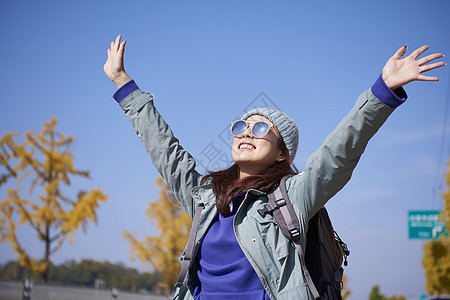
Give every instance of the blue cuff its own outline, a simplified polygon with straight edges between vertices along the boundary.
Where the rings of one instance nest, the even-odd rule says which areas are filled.
[[[117,90],[113,96],[114,99],[119,103],[134,91],[138,89],[140,89],[139,88],[135,82],[133,81],[135,80],[131,80],[129,81]]]
[[[381,73],[380,75],[372,87],[372,93],[382,102],[392,108],[396,108],[407,100],[407,95],[405,91],[402,87],[398,88],[394,91],[393,91],[387,86],[382,78]]]

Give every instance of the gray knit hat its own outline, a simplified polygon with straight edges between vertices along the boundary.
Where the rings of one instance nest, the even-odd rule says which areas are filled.
[[[299,141],[299,132],[297,127],[294,121],[288,116],[284,113],[275,109],[266,107],[257,107],[244,114],[242,118],[244,121],[248,118],[253,115],[261,115],[267,118],[274,124],[281,135],[283,141],[288,149],[290,158],[294,160],[296,153]]]

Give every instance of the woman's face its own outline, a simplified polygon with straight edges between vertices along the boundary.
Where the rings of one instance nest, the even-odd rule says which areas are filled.
[[[232,148],[232,156],[235,163],[239,166],[241,173],[241,178],[246,176],[253,175],[263,174],[266,169],[278,161],[282,161],[286,158],[282,153],[279,142],[280,137],[275,133],[274,126],[263,138],[254,138],[251,132],[251,126],[249,126],[243,134],[234,138]],[[268,119],[260,115],[251,115],[246,121],[251,124],[260,121],[271,123]]]

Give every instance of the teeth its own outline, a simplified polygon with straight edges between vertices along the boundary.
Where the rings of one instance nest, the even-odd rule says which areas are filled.
[[[239,148],[242,149],[247,149],[251,150],[256,148],[252,145],[250,144],[249,144],[241,144]]]

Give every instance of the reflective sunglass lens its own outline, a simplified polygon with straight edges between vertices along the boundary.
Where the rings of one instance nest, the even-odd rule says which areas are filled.
[[[233,124],[231,130],[232,134],[236,136],[241,134],[245,131],[247,127],[247,123],[246,122],[241,120],[242,121],[238,121],[234,123]]]
[[[252,132],[253,136],[259,138],[265,136],[268,132],[269,128],[269,124],[268,124],[265,122],[257,122],[253,125]]]

